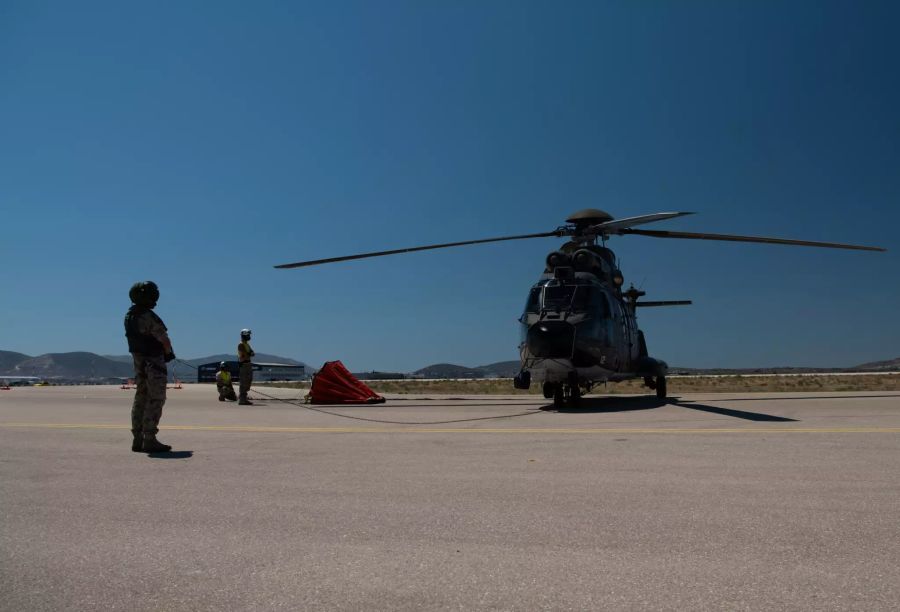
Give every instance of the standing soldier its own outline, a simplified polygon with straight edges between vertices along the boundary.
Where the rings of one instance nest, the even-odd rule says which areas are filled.
[[[166,399],[167,368],[166,363],[176,358],[163,321],[153,312],[160,295],[157,285],[151,281],[135,283],[128,294],[133,304],[126,314],[124,323],[129,352],[133,355],[135,374],[136,390],[132,408],[132,429],[133,437],[132,452],[168,452],[172,447],[158,441],[156,437],[163,406]]]
[[[251,337],[251,329],[242,329],[240,333],[241,341],[238,346],[239,370],[239,405],[252,405],[248,398],[248,393],[252,383],[252,364],[251,359],[255,354],[250,346],[249,341]]]
[[[235,401],[237,398],[233,386],[230,372],[228,371],[226,362],[222,361],[219,366],[219,370],[216,375],[216,383],[219,394],[219,401]]]

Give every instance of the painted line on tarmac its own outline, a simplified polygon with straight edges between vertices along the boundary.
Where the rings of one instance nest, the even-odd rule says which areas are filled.
[[[386,428],[358,427],[284,427],[238,426],[162,425],[159,429],[173,431],[200,431],[246,433],[483,433],[506,434],[682,434],[804,433],[900,433],[900,427],[824,427],[820,428],[790,427],[706,428],[434,428],[400,427]],[[0,423],[0,428],[130,430],[130,425],[110,424],[19,423]]]

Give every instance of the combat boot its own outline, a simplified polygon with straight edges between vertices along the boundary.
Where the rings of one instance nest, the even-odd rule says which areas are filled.
[[[143,448],[143,437],[141,433],[132,431],[133,435],[132,452],[142,452]]]
[[[149,453],[154,453],[167,452],[171,450],[171,445],[166,445],[158,441],[155,437],[145,438],[143,439],[142,452]]]
[[[239,405],[253,405],[253,403],[246,398],[244,397],[245,398],[240,398],[238,402]]]

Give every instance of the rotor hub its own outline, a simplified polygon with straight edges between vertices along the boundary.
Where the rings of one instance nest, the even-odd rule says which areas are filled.
[[[584,209],[571,214],[566,220],[567,223],[575,225],[576,229],[581,230],[595,225],[613,220],[613,217],[608,213],[604,211],[596,209]]]

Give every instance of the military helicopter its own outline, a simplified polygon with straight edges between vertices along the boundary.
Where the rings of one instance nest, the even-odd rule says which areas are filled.
[[[550,237],[568,237],[569,241],[547,255],[543,273],[530,290],[523,313],[519,318],[521,337],[519,346],[521,370],[514,380],[515,389],[529,389],[532,382],[541,383],[544,397],[553,400],[555,406],[573,405],[597,384],[638,378],[661,399],[666,398],[668,366],[665,361],[649,356],[643,332],[637,326],[636,308],[684,305],[691,304],[690,300],[642,301],[645,292],[632,287],[623,291],[624,278],[615,253],[605,245],[612,235],[637,235],[662,238],[748,242],[875,251],[885,251],[878,247],[766,237],[635,229],[640,225],[693,214],[689,212],[663,212],[618,219],[601,210],[587,209],[573,213],[566,220],[566,225],[547,232],[421,246],[276,265],[279,270],[405,253],[494,242]]]

